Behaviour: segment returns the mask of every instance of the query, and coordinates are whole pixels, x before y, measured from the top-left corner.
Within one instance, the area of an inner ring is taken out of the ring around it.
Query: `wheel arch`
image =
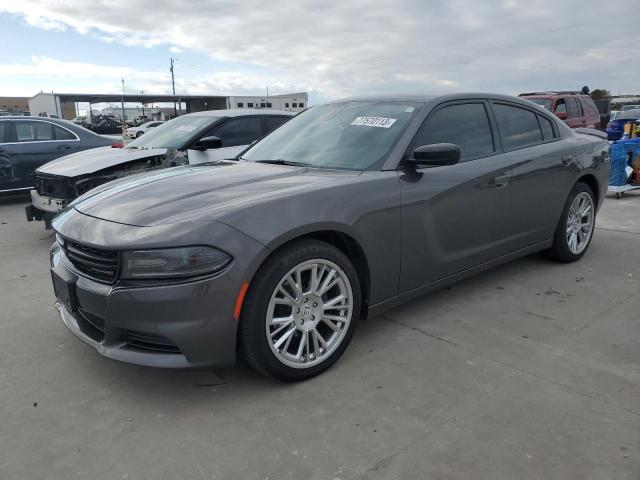
[[[585,173],[579,177],[576,181],[574,185],[578,183],[584,183],[589,186],[595,198],[595,202],[596,206],[600,206],[600,197],[601,193],[600,189],[600,185],[597,179],[593,174],[589,173]]]
[[[274,240],[267,245],[269,253],[260,260],[251,273],[251,280],[267,260],[278,251],[294,242],[306,239],[313,239],[325,242],[335,247],[347,256],[356,270],[361,289],[362,304],[361,309],[361,317],[366,319],[368,308],[371,282],[369,261],[362,243],[354,229],[347,225],[337,224],[324,224],[310,225],[303,229],[294,230]]]

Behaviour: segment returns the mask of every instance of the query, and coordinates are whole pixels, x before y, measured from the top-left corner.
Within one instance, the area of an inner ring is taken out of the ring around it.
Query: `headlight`
[[[210,274],[225,268],[231,261],[233,257],[218,249],[207,246],[192,246],[188,247],[148,250],[124,251],[122,256],[123,262],[121,278],[126,279],[146,279],[181,278]]]

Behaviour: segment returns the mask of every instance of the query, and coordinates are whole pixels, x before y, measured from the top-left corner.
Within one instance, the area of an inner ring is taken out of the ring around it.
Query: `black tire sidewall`
[[[360,315],[361,295],[360,283],[356,270],[343,252],[327,243],[315,240],[293,243],[274,253],[265,263],[254,277],[242,307],[240,322],[240,349],[245,361],[256,370],[262,373],[284,381],[298,381],[313,377],[330,367],[345,351],[352,338]],[[277,284],[288,271],[302,262],[317,258],[329,260],[339,266],[347,276],[351,284],[354,308],[348,329],[340,345],[326,360],[310,368],[299,369],[288,366],[280,362],[273,353],[267,340],[265,332],[265,320],[271,296]]]

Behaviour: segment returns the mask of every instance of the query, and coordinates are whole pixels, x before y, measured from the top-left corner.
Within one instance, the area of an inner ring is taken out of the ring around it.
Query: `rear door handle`
[[[572,162],[573,158],[571,155],[565,155],[561,157],[561,163],[565,166],[567,166]]]
[[[494,185],[499,188],[501,188],[507,185],[511,177],[511,175],[502,175],[494,178]]]
[[[67,150],[71,148],[71,146],[67,145],[60,145],[57,147],[55,147],[59,150]]]

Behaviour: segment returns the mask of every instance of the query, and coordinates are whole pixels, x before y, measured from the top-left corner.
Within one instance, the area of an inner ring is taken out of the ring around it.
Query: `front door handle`
[[[61,146],[55,147],[59,150],[67,150],[71,148],[71,146],[67,145],[59,145]]]
[[[562,165],[567,166],[572,162],[573,158],[571,155],[565,155],[561,157],[561,161]]]
[[[511,175],[502,175],[494,178],[494,185],[499,188],[501,188],[507,185],[511,177]]]

